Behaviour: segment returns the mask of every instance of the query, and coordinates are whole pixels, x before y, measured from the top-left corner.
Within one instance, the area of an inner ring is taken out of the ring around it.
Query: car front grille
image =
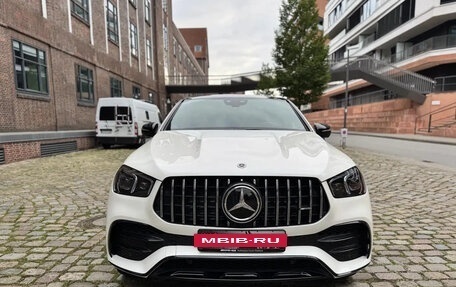
[[[164,220],[170,223],[188,225],[211,227],[251,228],[260,227],[274,227],[311,224],[316,222],[325,216],[329,209],[329,203],[320,181],[315,178],[285,177],[171,177],[164,180],[161,185],[154,202],[154,211]],[[227,217],[222,208],[223,195],[232,186],[241,183],[249,184],[256,188],[260,195],[262,207],[257,217],[252,221],[244,223],[235,222]]]

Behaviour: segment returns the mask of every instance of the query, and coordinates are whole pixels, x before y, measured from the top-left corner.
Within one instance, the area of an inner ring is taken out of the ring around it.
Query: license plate
[[[199,230],[197,234],[194,235],[194,247],[197,247],[199,251],[239,252],[284,252],[287,246],[287,236],[284,230],[262,231],[239,231],[211,230]]]
[[[100,132],[103,134],[111,133],[113,131],[110,129],[100,129]]]

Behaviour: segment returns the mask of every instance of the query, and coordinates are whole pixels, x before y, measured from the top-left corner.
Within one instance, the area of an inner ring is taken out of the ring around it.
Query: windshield
[[[287,130],[308,130],[305,124],[288,102],[281,99],[228,97],[226,98],[200,98],[187,100],[181,103],[177,110],[168,124],[167,129],[171,130],[206,129],[232,129]]]

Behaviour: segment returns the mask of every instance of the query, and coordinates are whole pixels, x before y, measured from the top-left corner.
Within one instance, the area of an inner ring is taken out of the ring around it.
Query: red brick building
[[[172,34],[165,33],[164,26],[173,26],[172,20],[165,15],[171,0],[17,0],[0,2],[0,164],[64,151],[84,149],[95,146],[94,134],[96,105],[99,97],[133,97],[154,102],[166,114],[165,63],[164,47],[169,42],[166,37],[174,37],[174,29],[170,30]],[[190,71],[202,74],[201,68]],[[197,63],[193,57],[192,63]]]
[[[207,29],[205,28],[181,28],[179,30],[186,42],[190,48],[194,56],[202,68],[204,73],[207,74],[209,67],[209,61],[208,44]]]

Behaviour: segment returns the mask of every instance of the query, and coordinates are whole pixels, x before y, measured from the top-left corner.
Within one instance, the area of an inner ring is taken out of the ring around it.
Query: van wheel
[[[109,144],[102,144],[102,146],[104,149],[108,149],[112,146]]]

